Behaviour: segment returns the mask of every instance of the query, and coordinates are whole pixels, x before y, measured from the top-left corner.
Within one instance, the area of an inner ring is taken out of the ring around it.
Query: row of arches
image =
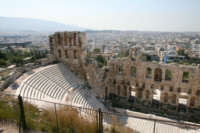
[[[162,78],[163,72],[161,68],[157,68],[154,70],[154,74],[152,68],[148,67],[146,69],[146,73],[145,75],[147,76],[144,76],[148,79],[152,79],[150,78],[154,77],[154,81],[160,82],[164,79]],[[166,81],[170,81],[174,78],[173,77],[171,70],[167,69],[166,68],[165,73],[164,80]],[[182,77],[182,82],[183,82],[187,83],[189,80],[189,72],[183,72]],[[137,68],[134,66],[133,65],[130,69],[130,74],[132,77],[136,77],[137,72]],[[120,75],[123,71],[122,65],[118,65],[118,72]]]
[[[136,67],[134,66],[132,66],[130,70],[130,71],[132,77],[136,77]],[[120,74],[123,72],[123,68],[122,65],[118,65],[117,67],[119,75]]]
[[[152,92],[151,91],[147,89],[143,90],[142,89],[138,89],[136,92],[136,95],[135,96],[141,100],[143,99],[147,100],[151,100],[151,96]]]
[[[114,92],[108,89],[110,88],[106,87],[105,88],[105,93],[104,91],[105,95],[104,93],[106,99],[107,98],[108,98],[110,92],[114,93],[118,96],[127,97],[131,96],[130,95],[131,90],[129,86],[128,88],[126,85],[117,85],[117,87],[115,91]]]
[[[156,68],[154,72],[154,81],[156,81],[161,82],[162,80],[162,70],[160,68]],[[166,70],[165,71],[165,80],[167,81],[171,81],[172,79],[172,72],[168,69]],[[152,71],[151,68],[147,68],[148,70],[146,71]]]
[[[161,101],[166,104],[170,104],[174,105],[180,104],[182,103],[179,103],[179,99],[180,100],[178,95],[174,93],[172,93],[167,92],[163,91],[164,92],[159,91],[159,93],[157,96],[157,91],[154,90],[155,87],[152,84],[151,88],[153,89],[146,89],[145,87],[145,83],[141,84],[141,87],[137,82],[135,86],[137,86],[138,89],[134,90],[131,89],[130,85],[127,85],[126,82],[120,82],[116,83],[116,80],[113,80],[114,86],[112,86],[116,89],[113,91],[108,90],[108,87],[105,88],[105,97],[107,98],[109,94],[109,92],[113,93],[119,96],[127,97],[128,98],[132,93],[130,92],[134,91],[135,95],[134,96],[140,100],[150,101],[148,102],[150,102],[156,98],[156,100]],[[193,107],[197,106],[197,102],[196,104],[197,98],[200,98],[200,90],[197,90],[197,91],[193,93],[193,96],[184,100],[187,100],[187,103],[189,107]],[[181,92],[181,88],[177,88],[176,90]],[[189,95],[189,91],[192,91],[192,89],[188,89],[188,93]],[[169,87],[172,88],[172,89],[173,92],[173,87]],[[193,92],[190,92],[191,93]]]
[[[72,52],[73,58],[76,59],[78,58],[78,54],[77,50],[71,50],[69,53],[69,50],[65,50],[64,53],[65,58],[69,58],[70,56],[70,52]],[[59,49],[58,52],[58,57],[61,58],[62,58],[62,50]]]
[[[154,81],[160,82],[164,79],[162,77],[163,73],[161,68],[157,68],[154,70],[154,74],[152,68],[148,67],[146,69],[146,73],[145,75],[147,76],[144,76],[148,79],[152,79],[150,78],[154,77]],[[173,79],[173,75],[171,70],[167,69],[166,68],[165,73],[164,80],[167,81],[171,81]],[[185,83],[189,82],[189,72],[183,72],[182,77],[182,82],[186,82]],[[130,73],[132,77],[136,77],[137,70],[135,66],[132,66],[130,69]],[[118,68],[118,72],[121,73],[122,71],[122,66],[119,66]]]
[[[185,89],[179,88],[181,87],[175,88],[172,86],[164,86],[162,85],[158,87],[158,90],[162,91],[160,92],[164,91],[162,92],[166,91],[173,92],[178,93],[176,92],[180,93],[183,92],[187,94],[191,95],[191,94],[196,96],[199,97],[200,97],[200,89],[197,89],[196,91],[190,88],[189,89],[188,88],[186,92]],[[141,91],[145,90],[149,90],[145,88],[147,87],[146,86],[145,83],[138,84],[140,83],[136,82],[135,83],[135,87],[139,89],[136,89]],[[151,84],[149,87],[150,90],[152,90],[152,92],[155,91],[155,87],[154,84]]]
[[[163,100],[162,98],[163,103],[167,104],[170,103],[174,105],[176,105],[178,101],[178,96],[176,94],[172,94],[168,95],[170,94],[166,92],[163,94]],[[136,97],[142,99],[149,100],[147,101],[152,100],[151,97],[152,93],[151,95],[152,92],[149,90],[144,90],[144,92],[140,91],[137,92]],[[187,99],[187,103],[189,107],[195,107],[197,103],[198,99],[200,99],[200,96],[192,96],[191,98]]]
[[[177,96],[174,94],[173,93],[171,97],[169,97],[168,93],[164,93],[163,103],[164,101],[164,103],[168,103],[170,99],[171,101],[171,103],[176,104],[177,100]],[[196,103],[198,97],[193,96],[189,99],[187,99],[187,102],[189,103],[187,103],[189,107],[193,107],[197,104]]]
[[[154,81],[161,82],[162,80],[162,76],[163,74],[162,69],[158,68],[157,67],[154,71]],[[173,77],[171,70],[167,69],[165,71],[165,78],[164,76],[165,80],[166,81],[171,81]],[[183,72],[182,75],[182,82],[186,82],[185,83],[189,82],[189,72]],[[152,75],[152,69],[148,67],[146,70],[146,78],[152,78],[153,73]]]
[[[154,72],[154,80],[157,81],[161,82],[162,80],[162,70],[160,68],[156,68]],[[169,80],[168,81],[172,80],[172,73],[168,68],[165,72],[165,80]],[[147,79],[151,79],[153,76],[152,70],[149,66],[147,69],[146,67],[146,77]],[[132,66],[130,70],[130,72],[132,77],[136,77],[136,72],[137,70],[135,66]],[[119,69],[120,74],[122,70],[122,69],[121,65],[119,68],[118,66]]]
[[[185,89],[179,87],[175,88],[174,89],[173,85],[169,86],[170,85],[166,86],[162,85],[158,86],[156,85],[159,90],[164,92],[165,91],[179,93],[183,92],[188,94],[191,95],[191,94],[193,95],[200,96],[200,89],[198,89],[195,91],[194,89],[188,88],[186,92]],[[108,82],[112,84],[110,84],[113,88],[117,88],[118,87],[116,86],[121,84],[122,86],[125,85],[128,87],[131,87],[131,83],[130,82],[132,81],[126,81],[126,82],[123,80],[119,82],[118,82],[114,79],[115,80],[110,79],[109,81],[111,82]],[[135,84],[134,85],[135,87],[141,89],[139,90],[143,90],[146,89],[146,85],[145,82],[139,84],[139,82],[137,81],[133,83]],[[150,90],[155,90],[155,88],[154,84],[151,84],[147,86]]]
[[[117,94],[118,96],[122,96],[127,97],[128,95],[128,87],[124,85],[125,86],[122,86],[118,85],[117,88]]]
[[[80,38],[79,37],[77,33],[64,33],[64,36],[62,33],[62,36],[59,32],[57,35],[57,41],[58,45],[65,44],[63,45],[69,46],[67,45],[72,46],[81,45],[81,43],[82,43]]]
[[[177,98],[176,94],[171,94],[173,95],[169,96],[168,93],[164,93],[163,100],[164,104],[165,103],[171,102],[172,104],[176,104],[177,100]],[[170,102],[169,100],[170,98]]]

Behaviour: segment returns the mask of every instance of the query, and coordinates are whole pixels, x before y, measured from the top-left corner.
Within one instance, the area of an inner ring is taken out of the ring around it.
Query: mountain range
[[[47,32],[64,31],[83,31],[88,30],[88,29],[77,26],[71,25],[67,25],[65,24],[52,21],[43,20],[39,19],[25,18],[5,17],[1,17],[0,15],[0,32],[11,33],[30,32]]]

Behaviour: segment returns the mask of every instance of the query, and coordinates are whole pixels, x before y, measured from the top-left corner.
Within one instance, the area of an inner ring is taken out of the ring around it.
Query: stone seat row
[[[55,65],[46,69],[44,69],[36,73],[35,73],[26,80],[24,82],[20,87],[22,89],[18,89],[18,94],[22,95],[23,97],[36,98],[41,99],[45,97],[46,96],[48,96],[58,100],[62,100],[69,89],[74,87],[77,85],[77,81],[80,82],[79,80],[75,79],[75,78],[71,72],[67,71],[64,72],[63,66],[62,68],[60,63],[59,65]],[[37,90],[42,94],[38,94],[32,93],[32,91],[33,89]],[[61,73],[64,73],[62,76]],[[73,77],[74,78],[69,78],[69,77]],[[65,69],[67,69],[66,67]],[[28,95],[29,94],[31,95]]]
[[[96,110],[100,108],[103,110],[101,111],[106,111],[106,110],[103,104],[99,102],[96,98],[97,97],[92,96],[92,93],[86,88],[77,88],[77,90],[76,88],[72,94],[72,105],[77,106],[75,105],[80,106],[84,108],[88,108],[91,109]]]
[[[29,99],[31,102],[31,99],[46,100],[53,101],[62,102],[66,95],[67,97],[69,93],[70,90],[71,92],[71,88],[73,88],[72,95],[71,94],[72,99],[71,103],[73,106],[77,106],[85,108],[89,108],[88,109],[84,109],[80,112],[84,112],[86,114],[91,114],[95,111],[89,110],[91,109],[96,110],[100,108],[104,111],[106,110],[103,104],[98,101],[92,92],[85,87],[83,86],[82,81],[75,76],[67,67],[62,64],[57,64],[44,69],[33,74],[24,81],[17,90],[17,93],[24,97]]]

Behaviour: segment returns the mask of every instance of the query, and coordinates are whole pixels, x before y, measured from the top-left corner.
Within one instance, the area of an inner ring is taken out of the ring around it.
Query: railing
[[[69,130],[73,132],[76,128],[80,128],[81,130],[89,130],[90,127],[96,133],[103,133],[106,127],[107,128],[113,127],[118,128],[122,125],[130,128],[134,130],[133,132],[148,133],[200,133],[200,125],[192,123],[178,121],[161,118],[156,116],[150,117],[147,115],[145,116],[139,113],[126,113],[109,112],[105,112],[100,109],[96,110],[94,109],[75,106],[53,102],[37,99],[18,96],[2,93],[0,93],[0,113],[5,109],[5,115],[0,114],[0,130],[2,125],[4,126],[15,123],[19,133],[29,130],[41,130],[46,132],[50,132],[50,130],[54,132],[60,133],[69,132]],[[8,110],[4,105],[8,105],[12,108]],[[37,104],[37,108],[29,103]],[[81,127],[82,125],[89,128],[87,129]],[[75,122],[78,125],[74,125]],[[79,119],[76,121],[74,120]]]

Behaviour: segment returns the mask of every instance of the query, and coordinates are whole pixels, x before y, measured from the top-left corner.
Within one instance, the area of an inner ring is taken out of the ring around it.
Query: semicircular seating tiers
[[[47,107],[51,106],[44,102],[37,100],[42,100],[59,103],[69,104],[69,103],[74,106],[77,106],[85,108],[96,109],[100,108],[105,111],[106,111],[104,105],[97,100],[94,93],[86,88],[83,84],[84,82],[82,81],[78,78],[68,69],[66,65],[65,65],[61,63],[54,65],[48,66],[41,70],[31,75],[26,79],[23,82],[17,90],[16,95],[21,95],[27,101],[37,105],[40,107]]]

